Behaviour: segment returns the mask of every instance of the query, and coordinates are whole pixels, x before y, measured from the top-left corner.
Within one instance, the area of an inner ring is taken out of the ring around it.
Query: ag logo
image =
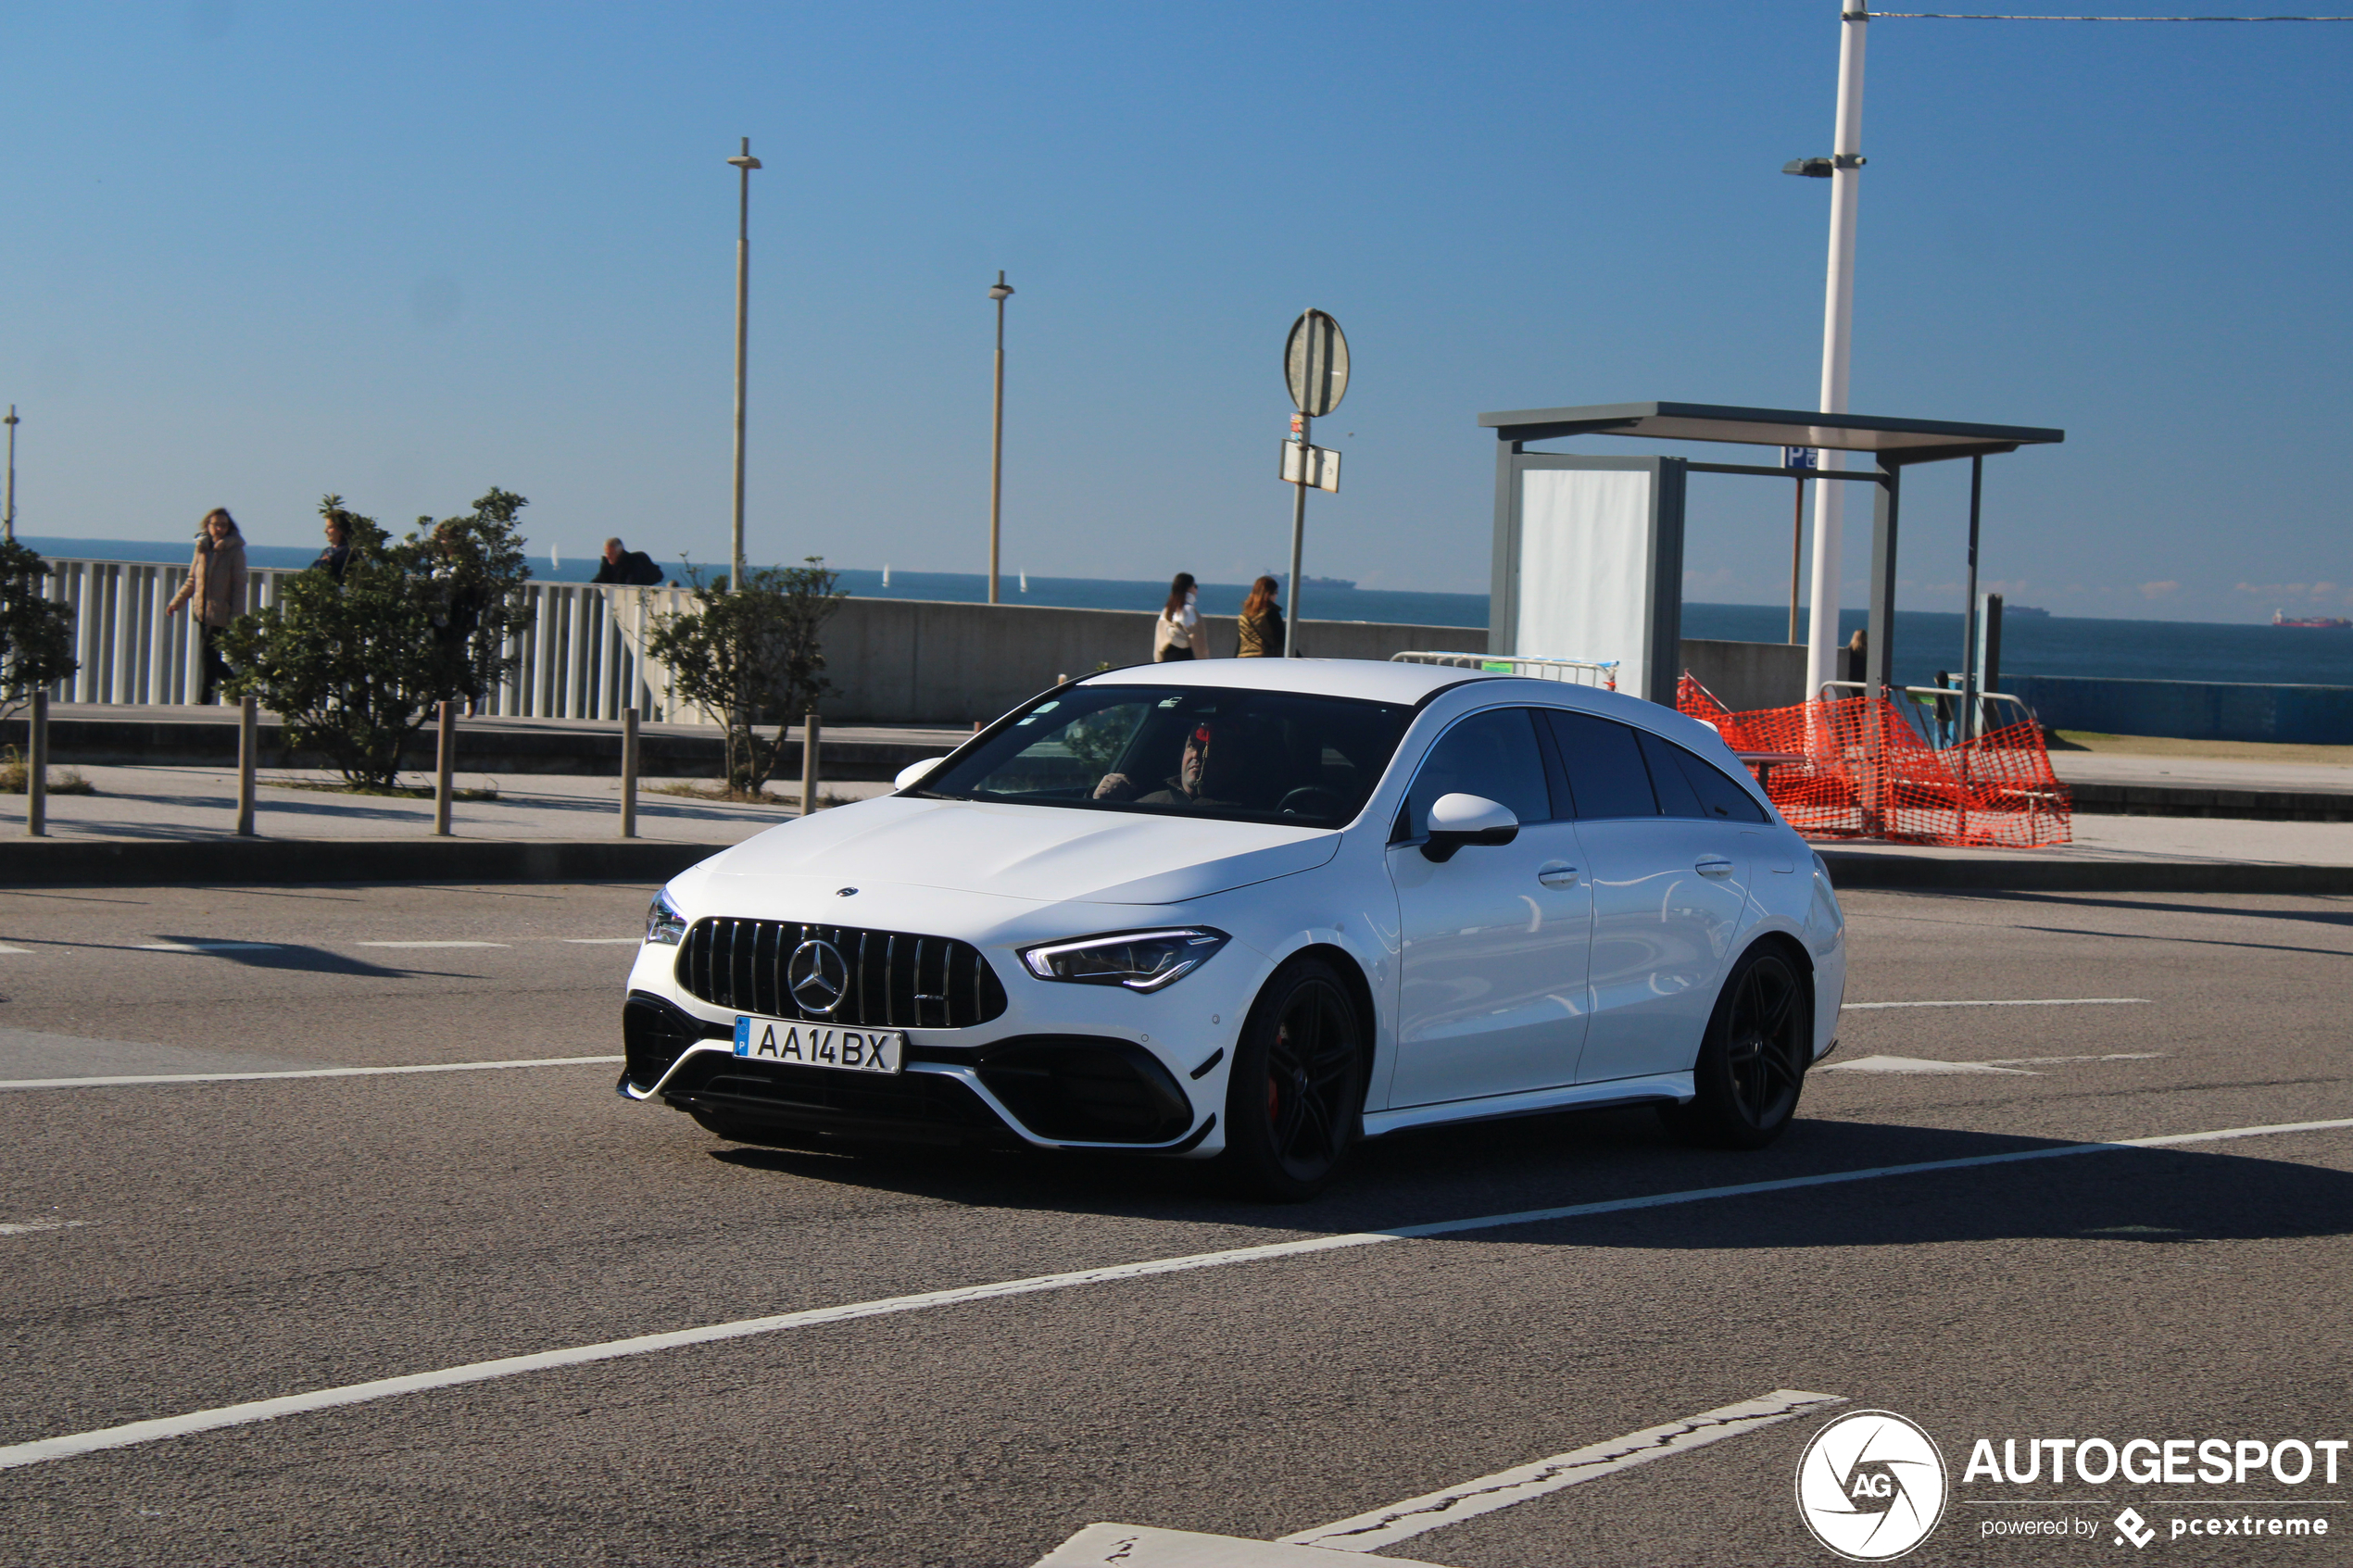
[[[1940,1519],[1947,1499],[1947,1474],[1941,1453],[1925,1432],[1907,1419],[1884,1411],[1862,1411],[1843,1415],[1822,1427],[1809,1443],[1797,1467],[1796,1494],[1801,1514],[1816,1537],[1832,1552],[1855,1562],[1881,1562],[1904,1555],[1927,1537]]]

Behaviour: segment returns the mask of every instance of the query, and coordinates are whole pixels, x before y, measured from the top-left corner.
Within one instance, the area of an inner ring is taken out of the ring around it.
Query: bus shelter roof
[[[1593,434],[1862,451],[1875,454],[1883,466],[2011,452],[2023,445],[2061,443],[2066,433],[2054,429],[1670,402],[1640,402],[1546,409],[1516,410],[1480,414],[1478,425],[1495,430],[1500,440],[1515,444]]]

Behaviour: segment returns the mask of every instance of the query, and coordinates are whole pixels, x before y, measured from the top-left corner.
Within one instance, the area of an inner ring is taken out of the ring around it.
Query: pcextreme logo
[[[1905,1417],[1885,1411],[1869,1410],[1843,1414],[1818,1430],[1801,1456],[1795,1479],[1799,1512],[1815,1537],[1830,1550],[1853,1562],[1877,1562],[1901,1557],[1924,1540],[1941,1519],[1948,1496],[1947,1472],[1940,1450],[1925,1431]]]

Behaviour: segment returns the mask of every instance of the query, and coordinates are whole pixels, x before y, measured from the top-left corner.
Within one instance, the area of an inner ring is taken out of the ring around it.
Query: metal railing
[[[485,716],[616,721],[632,706],[657,721],[712,724],[703,710],[677,701],[670,671],[645,654],[645,640],[658,616],[692,608],[688,590],[532,582],[524,589],[530,618],[506,649],[520,659],[512,673],[484,696]],[[189,575],[186,566],[83,558],[51,558],[47,596],[72,606],[77,673],[47,688],[55,702],[121,704],[190,704],[200,685],[200,633],[192,612],[170,617],[165,608]],[[296,570],[253,569],[247,573],[246,609],[273,606]]]
[[[1619,662],[1516,656],[1495,657],[1459,651],[1401,651],[1390,656],[1390,661],[1424,663],[1554,681],[1616,690]]]
[[[1930,744],[1940,747],[1953,743],[1931,733],[1931,726],[1939,722],[1931,717],[1939,701],[1950,703],[1954,716],[1949,721],[1955,738],[1962,737],[1968,694],[1960,687],[1943,687],[1931,685],[1893,688],[1912,699],[1899,709]],[[2023,698],[2011,694],[1987,691],[1976,693],[1982,721],[1975,733],[1981,735],[2014,723],[2038,722],[2034,711]],[[1831,680],[1820,684],[1817,695],[1827,696],[1835,689],[1859,696],[1869,694],[1867,683]],[[1995,716],[2007,710],[1999,705],[2006,705],[2015,715],[1996,723]]]

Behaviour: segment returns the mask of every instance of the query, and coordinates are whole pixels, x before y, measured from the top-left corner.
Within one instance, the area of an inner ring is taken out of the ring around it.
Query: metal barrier
[[[1390,661],[1416,662],[1556,681],[1615,690],[1620,660],[1601,661],[1516,656],[1500,657],[1457,652],[1413,650],[1391,654]]]
[[[686,589],[617,587],[532,582],[524,589],[531,617],[505,651],[520,658],[514,671],[484,698],[484,716],[617,721],[633,705],[658,721],[715,724],[706,712],[677,700],[669,671],[645,654],[645,638],[659,615],[692,608],[692,596]],[[200,633],[192,611],[171,618],[164,609],[189,574],[187,567],[103,559],[50,558],[48,597],[72,606],[77,673],[47,688],[54,701],[103,704],[187,704],[200,683]],[[273,606],[295,570],[254,569],[248,572],[246,609]]]
[[[1950,746],[1956,738],[1967,738],[1957,732],[1952,737],[1930,731],[1928,715],[1939,700],[1955,704],[1957,723],[1967,695],[1960,687],[1906,686],[1895,689],[1912,697],[1913,702],[1900,706],[1907,721],[1932,747]],[[2020,696],[1988,691],[1976,694],[1982,707],[1976,734],[1987,734],[2015,723],[2037,723],[2037,715]],[[1817,696],[1836,701],[1836,693],[1869,696],[1867,684],[1848,681],[1822,682]]]

